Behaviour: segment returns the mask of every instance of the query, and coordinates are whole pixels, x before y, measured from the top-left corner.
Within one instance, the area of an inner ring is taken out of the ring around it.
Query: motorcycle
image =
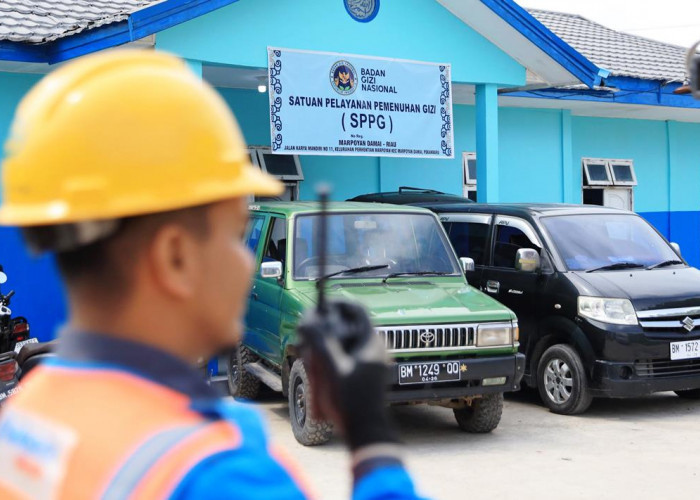
[[[9,307],[11,298],[15,295],[14,289],[5,295],[0,292],[0,353],[12,351],[18,353],[22,346],[32,343],[37,343],[38,339],[30,337],[30,328],[27,319],[23,317],[12,317],[12,313]],[[0,264],[0,285],[4,284],[7,280],[7,276]]]
[[[56,344],[54,340],[50,342],[34,343],[27,344],[22,346],[18,353],[11,351],[0,354],[0,408],[6,400],[21,389],[20,383],[28,373],[46,359],[53,357]]]
[[[38,339],[29,337],[30,331],[27,319],[23,317],[12,317],[12,313],[9,307],[11,298],[15,295],[13,290],[4,295],[0,291],[0,406],[9,397],[20,389],[19,382],[36,366],[46,358],[52,356],[52,352],[55,346],[55,342],[39,343]],[[0,285],[7,281],[7,276],[0,265]]]

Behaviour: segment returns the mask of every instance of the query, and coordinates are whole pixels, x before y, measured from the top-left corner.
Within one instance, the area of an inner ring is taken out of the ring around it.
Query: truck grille
[[[661,378],[687,375],[700,374],[700,359],[693,359],[691,360],[677,360],[673,361],[667,360],[639,360],[635,361],[635,371],[638,377],[653,378]]]
[[[443,351],[448,350],[461,350],[467,347],[474,346],[475,339],[476,325],[466,324],[446,324],[448,325],[398,326],[377,327],[376,331],[384,341],[386,349],[390,352],[404,352],[414,350],[438,350]]]
[[[692,307],[688,308],[681,308],[640,311],[637,314],[641,326],[646,330],[662,330],[687,333],[700,326],[700,307]]]

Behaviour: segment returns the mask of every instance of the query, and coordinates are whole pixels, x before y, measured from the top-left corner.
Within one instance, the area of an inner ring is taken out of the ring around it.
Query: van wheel
[[[311,395],[308,377],[301,359],[296,359],[293,364],[289,376],[288,397],[290,418],[293,434],[299,443],[306,446],[312,446],[324,444],[331,438],[333,428],[331,423],[323,420],[314,419],[310,414],[311,402]]]
[[[579,414],[585,412],[592,402],[592,397],[588,389],[587,377],[580,357],[574,348],[565,344],[558,344],[547,349],[542,356],[538,364],[537,380],[540,396],[545,405],[554,413],[569,415]]]
[[[687,399],[700,399],[700,389],[694,389],[692,390],[674,391],[680,398]]]
[[[245,399],[252,400],[257,398],[259,394],[261,386],[260,380],[246,370],[245,365],[260,360],[257,356],[245,346],[240,345],[236,348],[231,350],[227,366],[228,383],[230,395],[238,399]]]
[[[453,410],[455,418],[461,430],[472,433],[488,433],[495,429],[499,424],[501,419],[504,401],[503,393],[485,395],[472,401],[472,404],[458,409]]]

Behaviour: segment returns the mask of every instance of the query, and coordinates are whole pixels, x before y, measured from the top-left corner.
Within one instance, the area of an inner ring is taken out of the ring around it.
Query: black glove
[[[386,352],[382,342],[375,333],[367,314],[362,307],[345,301],[328,302],[323,312],[314,309],[307,312],[298,327],[302,356],[310,374],[314,405],[313,410],[317,418],[331,420],[343,433],[351,450],[372,444],[398,442],[397,435],[387,416],[385,401],[387,378]]]

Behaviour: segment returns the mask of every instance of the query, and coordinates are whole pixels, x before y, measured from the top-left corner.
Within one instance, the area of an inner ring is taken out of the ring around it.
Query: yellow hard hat
[[[83,57],[51,73],[32,89],[19,105],[6,146],[6,156],[2,168],[2,205],[0,209],[0,224],[19,226],[52,225],[118,218],[178,209],[246,195],[277,195],[284,189],[280,182],[251,165],[240,130],[228,107],[218,94],[191,71],[182,60],[161,52],[141,50],[119,50]]]

